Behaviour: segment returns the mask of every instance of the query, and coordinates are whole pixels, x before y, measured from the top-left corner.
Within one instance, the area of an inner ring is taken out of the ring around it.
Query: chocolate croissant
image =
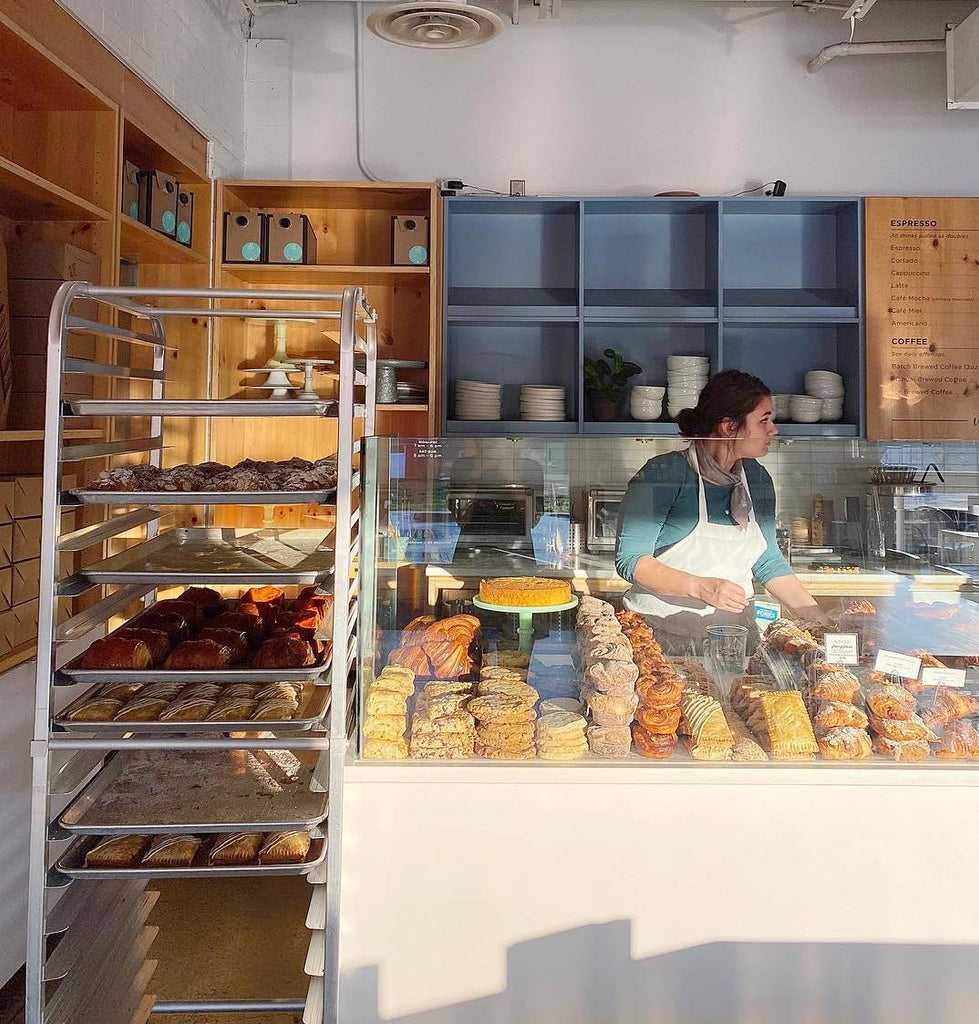
[[[140,640],[110,637],[95,641],[83,655],[82,665],[83,669],[128,670],[140,670],[150,668],[152,664],[152,656],[149,648]]]
[[[152,667],[157,667],[163,664],[171,649],[171,642],[166,633],[160,630],[124,626],[114,631],[111,636],[119,639],[136,640],[143,642],[150,651]]]

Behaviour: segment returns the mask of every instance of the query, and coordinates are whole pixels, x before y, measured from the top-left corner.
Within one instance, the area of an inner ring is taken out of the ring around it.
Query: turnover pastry
[[[872,755],[873,750],[870,738],[865,730],[851,726],[843,726],[829,729],[820,735],[817,740],[820,753],[827,760],[860,760],[868,758]]]
[[[85,653],[82,660],[82,668],[93,670],[97,669],[110,670],[142,670],[152,667],[152,657],[149,647],[140,640],[121,638],[117,636],[111,636],[94,642]]]
[[[98,692],[98,696],[102,698],[108,698],[126,701],[132,698],[144,688],[142,683],[130,682],[122,682],[118,683],[111,683],[103,685]]]
[[[92,868],[111,868],[122,869],[135,867],[150,842],[150,837],[141,835],[117,835],[103,838],[85,854],[85,866]]]
[[[264,833],[234,832],[219,834],[211,847],[208,857],[209,865],[246,865],[255,862],[264,839]]]
[[[167,835],[156,837],[142,859],[141,866],[161,868],[191,867],[202,840],[194,835]]]
[[[98,697],[86,701],[66,716],[70,721],[81,722],[102,722],[111,721],[123,707],[123,700],[107,697]]]
[[[232,653],[228,648],[211,639],[185,641],[175,648],[166,660],[165,668],[177,670],[219,670],[227,668],[230,664]]]
[[[192,601],[186,601],[179,598],[157,601],[148,611],[154,614],[174,614],[182,616],[188,623],[192,630],[198,630],[203,627],[204,617],[204,609],[199,603]]]
[[[126,626],[113,632],[110,638],[116,638],[135,641],[140,641],[146,645],[150,652],[152,666],[162,666],[171,648],[171,643],[167,634],[160,630]]]
[[[868,684],[865,692],[866,702],[870,712],[880,718],[887,719],[908,719],[915,713],[917,702],[913,694],[899,684],[891,682],[877,682]]]
[[[935,742],[938,738],[917,714],[913,714],[907,719],[884,719],[872,714],[870,718],[870,727],[877,735],[896,741],[923,740],[927,742]]]
[[[301,830],[293,830],[270,833],[266,837],[257,855],[261,864],[279,864],[300,863],[305,860],[311,845],[311,837],[308,832]]]
[[[873,738],[873,750],[880,755],[898,761],[921,761],[927,759],[930,753],[929,744],[923,740],[901,741],[894,741],[878,735]]]
[[[259,703],[252,717],[252,721],[283,721],[292,719],[298,709],[298,701],[281,698],[270,698]]]
[[[223,612],[208,621],[208,628],[232,629],[242,631],[246,634],[250,646],[258,646],[265,637],[265,626],[260,615],[251,616],[240,611],[233,612]]]
[[[190,625],[184,616],[175,613],[157,612],[153,608],[135,618],[132,624],[141,629],[149,629],[165,633],[168,637],[172,645],[179,643],[189,638],[190,634]]]
[[[206,587],[192,586],[185,589],[181,594],[179,601],[193,603],[201,608],[205,616],[212,616],[220,613],[225,607],[226,602],[223,596],[217,591]]]
[[[733,743],[730,760],[740,762],[746,762],[769,761],[769,756],[756,740],[745,722],[732,707],[724,706],[725,717],[732,735]]]
[[[812,721],[817,737],[828,729],[848,726],[864,729],[868,726],[868,717],[861,709],[850,703],[835,701],[821,701],[815,707]]]
[[[164,700],[168,702],[180,695],[185,688],[186,684],[179,681],[161,681],[148,684],[139,691],[139,696],[144,698]]]

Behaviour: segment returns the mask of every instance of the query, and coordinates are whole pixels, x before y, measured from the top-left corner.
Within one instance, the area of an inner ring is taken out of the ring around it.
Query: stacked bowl
[[[709,359],[703,356],[693,355],[672,355],[667,357],[668,390],[667,395],[668,411],[671,418],[675,418],[682,409],[696,406],[700,394],[707,382],[709,371]]]
[[[520,405],[521,419],[525,421],[564,421],[566,417],[566,389],[562,386],[557,386],[534,384],[521,385],[520,396]]]
[[[824,370],[813,370],[806,373],[805,384],[807,395],[823,401],[819,419],[828,422],[835,422],[841,419],[843,415],[843,406],[845,394],[843,380],[841,375],[832,371]]]
[[[781,422],[789,420],[791,416],[790,408],[791,394],[771,394],[773,409],[772,421]]]
[[[455,415],[458,420],[501,420],[501,394],[502,388],[500,384],[466,380],[455,380]]]
[[[791,395],[789,403],[789,411],[791,420],[797,423],[816,423],[820,421],[823,407],[823,399],[806,395]]]

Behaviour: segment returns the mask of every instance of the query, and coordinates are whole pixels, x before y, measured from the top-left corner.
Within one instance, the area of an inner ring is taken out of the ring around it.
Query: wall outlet
[[[526,181],[523,179],[510,179],[510,196],[522,196],[526,195]]]

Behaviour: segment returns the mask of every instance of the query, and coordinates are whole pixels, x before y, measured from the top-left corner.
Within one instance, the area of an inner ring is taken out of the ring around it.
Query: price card
[[[858,635],[854,633],[826,633],[824,639],[826,654],[825,660],[829,663],[853,666],[859,665]]]
[[[921,673],[921,684],[926,687],[933,686],[964,687],[966,680],[966,670],[930,667],[924,667]]]
[[[875,670],[886,674],[895,675],[909,679],[917,679],[921,666],[921,659],[911,656],[881,649],[877,653],[875,665]]]

